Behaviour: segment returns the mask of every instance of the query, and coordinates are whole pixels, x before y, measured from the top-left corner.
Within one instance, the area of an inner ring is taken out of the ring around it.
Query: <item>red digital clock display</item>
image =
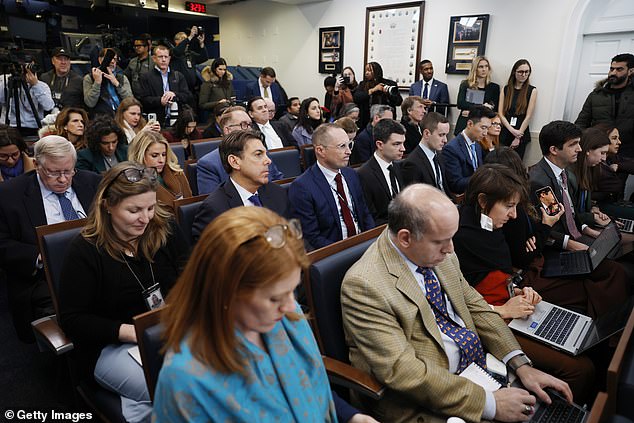
[[[188,2],[185,2],[185,7],[187,11],[198,13],[206,13],[206,6],[204,3],[192,2]]]

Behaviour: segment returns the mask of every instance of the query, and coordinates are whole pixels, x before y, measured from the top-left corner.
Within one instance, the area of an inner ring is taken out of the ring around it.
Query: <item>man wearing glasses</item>
[[[150,34],[145,33],[137,36],[133,42],[136,57],[132,58],[124,72],[131,84],[132,90],[135,96],[138,97],[140,93],[140,75],[147,72],[153,68],[153,62],[150,53],[152,42]]]
[[[36,227],[85,217],[90,208],[100,180],[100,176],[91,172],[75,170],[76,152],[72,144],[63,137],[52,135],[40,139],[35,145],[35,170],[0,184],[0,265],[7,272],[9,304],[18,337],[25,342],[32,342],[33,338],[30,328],[30,322],[36,319],[53,313],[51,298],[45,280],[37,244]]]
[[[200,207],[193,223],[192,232],[194,239],[198,239],[200,235],[207,225],[220,214],[232,208],[243,206],[250,206],[265,207],[287,218],[291,217],[287,195],[285,189],[278,185],[269,181],[269,166],[273,161],[266,155],[267,150],[258,132],[248,129],[233,132],[225,137],[218,148],[222,164],[225,170],[229,174],[229,178],[219,185],[217,189],[206,198]]]
[[[230,178],[221,161],[219,149],[216,149],[200,158],[197,163],[197,182],[199,194],[205,194],[213,192],[220,184]],[[251,119],[242,106],[232,106],[224,111],[218,120],[218,122],[223,132],[224,136],[236,131],[250,129],[252,123]],[[284,176],[275,165],[272,161],[269,165],[269,181],[282,180]]]
[[[317,249],[373,228],[375,223],[366,204],[359,178],[354,170],[347,167],[351,153],[349,140],[345,131],[334,124],[327,123],[319,126],[315,131],[312,138],[317,161],[292,183],[289,189],[289,196],[294,216],[300,219],[305,239],[313,249]]]

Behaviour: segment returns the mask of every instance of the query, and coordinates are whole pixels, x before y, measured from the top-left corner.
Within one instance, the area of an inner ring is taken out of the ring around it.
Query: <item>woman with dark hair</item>
[[[491,67],[487,58],[483,56],[474,57],[467,79],[463,80],[460,85],[457,97],[457,103],[460,113],[456,123],[454,134],[457,135],[466,127],[469,113],[471,108],[481,104],[486,106],[495,111],[499,100],[500,90],[499,85],[491,81]],[[479,91],[484,91],[482,102],[475,102]]]
[[[372,105],[379,104],[383,104],[388,105],[392,108],[393,116],[396,116],[396,107],[400,106],[403,100],[395,81],[384,78],[382,67],[376,62],[370,62],[365,65],[364,79],[358,86],[353,96],[355,102],[359,107],[360,112],[359,123],[359,128],[365,128],[370,120],[370,109]]]
[[[80,362],[83,378],[93,379],[103,387],[120,395],[123,415],[128,422],[149,422],[152,408],[142,368],[127,352],[136,345],[137,341],[132,319],[136,315],[161,306],[185,264],[188,248],[183,235],[170,220],[170,216],[155,199],[159,184],[156,169],[130,162],[122,162],[107,171],[98,188],[94,203],[82,232],[70,244],[62,270],[59,296],[62,327],[73,343]]]
[[[500,93],[498,114],[501,116],[503,126],[500,138],[501,144],[516,149],[521,158],[523,158],[526,147],[531,140],[530,134],[529,123],[534,111],[537,97],[537,91],[535,87],[530,84],[530,75],[532,71],[530,63],[525,59],[519,59],[513,66],[507,84]]]
[[[501,118],[498,112],[491,120],[491,125],[487,131],[487,135],[482,138],[479,143],[482,148],[483,155],[483,159],[485,159],[487,154],[491,151],[495,149],[501,144],[499,139],[502,127]]]
[[[69,140],[75,148],[78,151],[86,147],[85,128],[89,120],[86,111],[80,108],[72,107],[66,107],[57,115],[54,126],[56,135],[59,135]]]
[[[171,131],[164,131],[163,134],[169,143],[176,143],[180,142],[184,147],[186,159],[194,156],[191,149],[191,141],[201,139],[203,138],[202,132],[197,127],[197,118],[195,113],[191,107],[184,105],[179,114],[179,116],[174,126]]]
[[[128,97],[121,102],[115,115],[115,121],[125,133],[128,143],[131,143],[133,138],[139,133],[144,130],[149,130],[157,132],[161,130],[160,124],[156,121],[147,122],[142,115],[142,103],[134,97]]]
[[[111,117],[103,115],[91,121],[86,130],[87,148],[80,150],[77,155],[77,161],[76,168],[90,171],[98,173],[103,173],[115,165],[123,161],[127,160],[127,139],[123,131]]]
[[[236,422],[259,421],[361,422],[376,423],[374,419],[348,407],[344,415],[342,406],[332,395],[320,353],[308,323],[294,297],[301,273],[309,264],[304,248],[300,223],[295,220],[288,221],[264,207],[238,207],[229,210],[213,220],[203,232],[181,276],[168,297],[168,303],[175,304],[165,310],[162,317],[166,352],[165,361],[160,373],[154,400],[154,420],[160,422],[184,423],[192,421]]]
[[[593,198],[598,202],[600,208],[607,214],[623,218],[634,219],[634,206],[631,198],[629,202],[624,199],[624,194],[627,178],[634,173],[634,159],[622,157],[619,153],[621,143],[619,131],[613,124],[606,123],[602,123],[595,126],[595,127],[607,133],[610,141],[606,160],[599,163],[599,175],[596,181],[596,187],[592,194]]]
[[[320,105],[318,99],[314,97],[310,97],[303,100],[300,106],[300,109],[298,121],[292,132],[292,135],[298,146],[312,144],[312,134],[317,127],[323,123]]]
[[[27,155],[27,147],[19,131],[6,125],[0,125],[0,183],[35,169],[35,164],[33,159]]]
[[[227,69],[227,64],[224,58],[217,58],[212,62],[211,66],[207,66],[200,72],[204,81],[201,86],[199,98],[199,107],[204,110],[213,110],[219,102],[230,102],[235,98],[235,94],[232,82],[233,76]]]
[[[511,277],[514,272],[510,249],[502,229],[508,222],[519,218],[518,211],[528,200],[527,185],[521,176],[506,166],[496,163],[482,165],[471,178],[465,196],[465,203],[461,206],[459,228],[453,239],[456,254],[460,261],[461,270],[466,280],[481,294],[487,302],[503,319],[526,318],[535,312],[535,307],[541,300],[541,295],[530,286],[534,274],[526,274],[523,284],[515,286]],[[534,359],[537,367],[567,382],[570,386],[576,401],[582,403],[590,397],[595,372],[593,362],[585,356],[572,357],[530,339],[515,335],[523,350]],[[552,224],[560,217],[556,217],[545,221]],[[577,281],[569,281],[571,285]]]

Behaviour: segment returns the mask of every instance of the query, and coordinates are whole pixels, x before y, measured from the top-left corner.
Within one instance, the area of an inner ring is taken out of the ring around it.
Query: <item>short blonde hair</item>
[[[174,41],[177,42],[184,40],[186,37],[187,39],[187,34],[184,32],[178,32],[174,37]]]
[[[69,156],[73,158],[73,162],[76,162],[77,155],[74,145],[67,139],[58,135],[49,135],[42,138],[34,144],[34,159],[40,164],[44,164],[47,158],[67,159]]]
[[[128,160],[141,164],[144,164],[144,157],[147,150],[152,144],[158,143],[163,144],[166,148],[166,164],[173,172],[182,172],[182,169],[179,164],[176,156],[170,147],[168,142],[161,133],[147,130],[142,130],[132,140],[128,149]]]

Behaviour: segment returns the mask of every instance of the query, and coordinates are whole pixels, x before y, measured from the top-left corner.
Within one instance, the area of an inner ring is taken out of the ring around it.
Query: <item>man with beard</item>
[[[625,52],[612,58],[607,79],[599,82],[596,87],[588,96],[574,124],[584,128],[600,123],[612,123],[618,128],[622,143],[620,155],[627,157],[634,158],[634,129],[632,125],[634,118],[634,86],[631,79],[634,74],[634,55]]]

